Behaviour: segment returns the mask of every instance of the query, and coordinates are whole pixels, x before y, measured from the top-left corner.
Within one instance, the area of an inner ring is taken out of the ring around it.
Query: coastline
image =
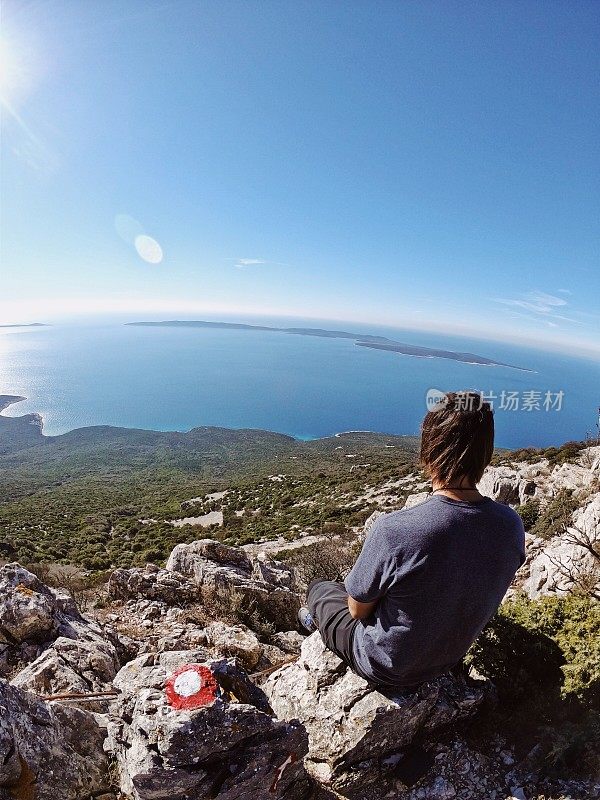
[[[0,415],[11,405],[21,402],[28,400],[26,397],[17,395],[0,395]]]
[[[410,440],[419,438],[419,434],[411,433],[392,433],[388,431],[381,431],[361,429],[355,429],[333,432],[324,436],[314,436],[308,437],[281,431],[265,428],[241,427],[210,425],[195,425],[186,430],[176,430],[160,428],[148,428],[105,424],[87,425],[71,428],[61,433],[55,434],[45,434],[43,430],[44,424],[43,416],[36,412],[30,412],[19,416],[9,417],[3,413],[9,406],[29,399],[19,395],[0,395],[0,432],[4,421],[10,424],[19,423],[37,427],[42,441],[48,442],[67,436],[96,429],[104,429],[108,431],[135,432],[141,432],[159,434],[177,434],[185,436],[195,431],[203,429],[209,431],[232,432],[248,432],[285,437],[299,443],[319,442],[357,436],[361,442],[363,436],[380,437],[389,437],[396,440]],[[538,447],[534,445],[508,446],[496,444],[494,449],[509,451],[526,447]],[[392,447],[396,446],[388,443],[383,447]]]
[[[398,434],[380,431],[366,430],[349,430],[333,433],[323,436],[313,436],[307,437],[270,429],[197,424],[186,430],[174,430],[159,428],[143,428],[105,424],[88,425],[72,428],[62,433],[48,435],[43,433],[43,416],[36,412],[30,412],[23,415],[12,417],[6,416],[3,412],[10,406],[27,400],[27,397],[18,395],[0,395],[0,425],[3,420],[25,420],[29,418],[38,426],[42,435],[46,439],[55,439],[79,431],[84,431],[93,428],[104,428],[125,431],[145,431],[162,434],[177,433],[185,435],[195,430],[204,429],[227,431],[251,431],[288,437],[300,443],[326,440],[356,434],[366,434],[374,436],[389,436],[395,438],[413,438],[414,434]]]

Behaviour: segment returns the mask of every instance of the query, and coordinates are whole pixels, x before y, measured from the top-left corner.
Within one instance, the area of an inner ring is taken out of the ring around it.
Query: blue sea
[[[224,320],[286,326],[322,327],[383,335],[411,344],[465,351],[536,370],[532,373],[496,366],[481,366],[434,358],[420,358],[360,347],[350,340],[320,338],[273,332],[197,328],[129,327],[120,319],[58,324],[41,328],[0,328],[0,394],[23,395],[28,399],[4,411],[12,416],[35,411],[43,416],[45,434],[56,435],[77,427],[102,424],[163,430],[184,430],[203,425],[268,429],[307,439],[321,437],[348,430],[368,430],[399,434],[417,434],[425,409],[426,389],[458,390],[468,388],[495,395],[496,444],[507,447],[546,446],[584,437],[588,431],[594,431],[600,399],[600,365],[598,361],[489,341],[339,322],[219,317]],[[521,404],[526,392],[539,392],[540,410],[501,410],[499,404],[501,392],[516,392]],[[545,410],[543,402],[547,391],[558,408]]]

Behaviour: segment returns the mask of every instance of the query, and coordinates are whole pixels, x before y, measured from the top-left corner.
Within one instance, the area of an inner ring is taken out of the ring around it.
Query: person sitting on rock
[[[326,646],[348,664],[354,672],[375,686],[410,689],[439,676],[459,665],[470,646],[498,608],[519,566],[524,562],[524,528],[520,517],[514,510],[483,495],[475,488],[493,454],[494,422],[491,407],[475,392],[450,392],[427,414],[422,422],[420,460],[433,485],[429,497],[413,507],[379,515],[369,529],[357,561],[343,583],[317,579],[308,586],[307,604],[298,615],[305,629],[319,631]]]

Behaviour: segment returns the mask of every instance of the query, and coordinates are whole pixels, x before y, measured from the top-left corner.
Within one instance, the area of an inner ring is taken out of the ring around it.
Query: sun
[[[12,107],[19,104],[28,94],[34,83],[34,62],[28,49],[16,39],[1,34],[0,39],[0,97],[5,104]]]
[[[0,37],[0,94],[10,94],[19,81],[19,64],[17,59],[10,44],[4,37]]]

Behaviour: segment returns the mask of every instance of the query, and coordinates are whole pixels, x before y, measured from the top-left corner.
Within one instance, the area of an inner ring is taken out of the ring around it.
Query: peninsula
[[[306,336],[314,336],[324,338],[337,338],[353,340],[358,346],[387,351],[410,356],[425,358],[440,358],[472,364],[487,366],[500,366],[528,372],[535,372],[535,370],[498,361],[472,353],[425,347],[400,342],[387,337],[341,331],[316,328],[289,328],[239,323],[220,322],[197,320],[169,320],[165,321],[145,321],[124,323],[131,326],[163,327],[212,328],[240,330],[255,330],[275,332]]]

